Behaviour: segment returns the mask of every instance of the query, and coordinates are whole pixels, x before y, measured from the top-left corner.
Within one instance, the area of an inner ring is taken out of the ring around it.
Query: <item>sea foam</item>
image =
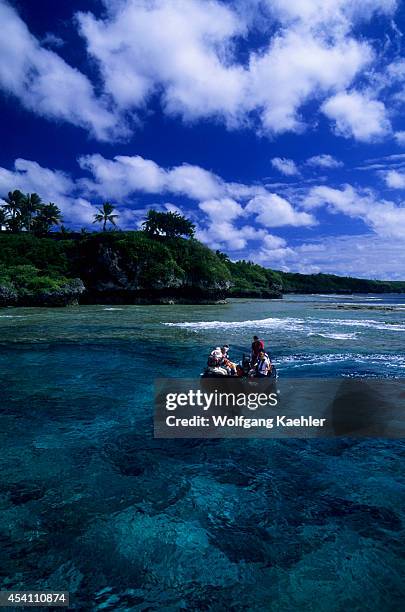
[[[326,337],[338,339],[349,339],[350,334],[344,334],[325,330],[325,327],[329,328],[338,327],[354,327],[386,331],[405,332],[405,325],[401,322],[387,322],[370,319],[319,319],[310,317],[306,319],[300,318],[281,318],[273,317],[273,318],[239,321],[216,321],[166,322],[162,324],[171,327],[177,327],[191,330],[196,332],[200,331],[213,329],[224,330],[240,329],[273,330],[277,329],[302,332],[307,334],[322,335],[328,334]]]

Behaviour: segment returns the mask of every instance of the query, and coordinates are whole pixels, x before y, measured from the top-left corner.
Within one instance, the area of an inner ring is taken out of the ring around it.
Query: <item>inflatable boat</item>
[[[248,380],[254,379],[258,380],[254,373],[254,369],[249,359],[244,356],[241,361],[237,364],[236,373],[229,370],[230,369],[220,365],[207,365],[200,374],[201,378],[217,378],[233,380],[250,379]],[[272,368],[267,377],[260,377],[270,381],[276,382],[277,374],[276,366],[272,363]]]

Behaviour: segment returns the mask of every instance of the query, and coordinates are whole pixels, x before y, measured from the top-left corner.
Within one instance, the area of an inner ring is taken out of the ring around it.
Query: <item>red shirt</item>
[[[252,354],[255,356],[253,357],[258,357],[259,354],[261,350],[264,350],[264,341],[260,339],[259,340],[253,341],[252,344]]]

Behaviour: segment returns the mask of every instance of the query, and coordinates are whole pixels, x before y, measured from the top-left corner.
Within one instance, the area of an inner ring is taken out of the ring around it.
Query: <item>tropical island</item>
[[[212,250],[194,238],[195,226],[190,220],[176,212],[160,212],[150,208],[140,230],[122,231],[117,228],[118,213],[111,203],[105,202],[94,216],[94,223],[101,224],[101,230],[92,232],[84,228],[78,233],[63,226],[61,210],[52,202],[45,204],[37,194],[23,194],[19,189],[8,193],[0,207],[0,306],[57,306],[98,303],[214,303],[230,297],[280,299],[284,293],[405,293],[405,282],[370,280],[324,274],[299,274],[268,269],[250,261],[233,261],[224,253]]]

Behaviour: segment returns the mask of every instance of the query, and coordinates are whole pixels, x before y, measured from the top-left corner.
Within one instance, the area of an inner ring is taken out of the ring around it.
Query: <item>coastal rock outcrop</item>
[[[0,285],[0,307],[15,306],[60,306],[75,305],[79,303],[80,297],[84,292],[85,288],[81,279],[77,278],[72,278],[57,286],[46,288],[33,289],[31,288],[14,286],[13,284],[7,285]]]
[[[0,306],[16,306],[18,299],[18,293],[16,289],[12,285],[6,284],[0,284]]]
[[[0,306],[60,306],[78,303],[199,304],[219,303],[229,298],[246,298],[277,299],[288,293],[321,293],[332,294],[375,293],[400,293],[405,291],[405,282],[359,279],[318,273],[309,275],[272,270],[246,260],[232,261],[224,252],[212,250],[193,238],[170,237],[158,235],[150,236],[145,231],[112,231],[108,232],[54,232],[46,236],[37,236],[27,232],[16,234],[0,231]]]
[[[29,305],[48,306],[59,306],[76,305],[79,303],[81,295],[85,292],[85,287],[83,281],[79,278],[68,279],[68,281],[57,288],[40,292],[35,296],[29,296]]]
[[[185,241],[181,241],[177,250],[156,240],[142,240],[134,241],[129,237],[116,235],[90,238],[81,244],[77,272],[83,280],[86,288],[82,301],[90,303],[98,302],[109,303],[160,303],[164,304],[183,303],[214,303],[225,298],[231,284],[228,271],[224,266],[219,270],[207,260],[216,256],[200,243],[193,243],[194,250],[200,250],[199,259]]]

